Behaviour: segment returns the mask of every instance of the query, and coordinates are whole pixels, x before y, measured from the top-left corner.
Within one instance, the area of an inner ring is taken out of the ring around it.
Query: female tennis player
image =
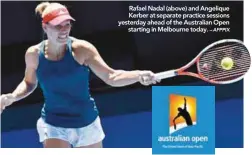
[[[141,71],[137,70],[133,71],[115,70],[108,66],[103,60],[94,46],[87,41],[74,38],[69,36],[71,28],[71,21],[75,20],[69,13],[66,7],[58,3],[41,2],[36,8],[36,12],[41,14],[42,20],[42,27],[48,39],[41,42],[28,48],[25,57],[26,66],[24,79],[12,93],[1,95],[1,111],[14,102],[18,101],[26,97],[33,92],[39,82],[45,98],[45,102],[41,112],[41,116],[37,123],[37,129],[40,141],[45,148],[52,147],[87,147],[91,148],[98,147],[102,147],[102,142],[105,137],[100,121],[99,114],[94,100],[91,96],[89,90],[89,68],[102,80],[109,85],[116,87],[120,87],[133,84],[139,82],[144,85],[154,84],[161,81],[154,78],[154,73],[150,71]]]

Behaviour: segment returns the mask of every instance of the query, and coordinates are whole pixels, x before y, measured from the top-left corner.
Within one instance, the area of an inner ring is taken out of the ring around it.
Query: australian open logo
[[[196,98],[188,96],[177,95],[175,94],[170,94],[169,99],[170,104],[169,121],[170,122],[169,127],[169,133],[171,134],[177,131],[191,126],[196,125],[197,121],[197,113],[196,109],[197,107]]]

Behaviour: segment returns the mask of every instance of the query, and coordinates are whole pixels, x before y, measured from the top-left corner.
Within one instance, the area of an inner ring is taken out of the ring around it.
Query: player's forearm
[[[180,116],[176,116],[173,120],[175,123],[175,120]]]
[[[139,81],[140,73],[141,72],[137,70],[133,71],[128,71],[118,70],[116,71],[112,74],[109,76],[108,84],[115,87],[120,87],[133,84]]]
[[[15,98],[15,102],[16,101],[20,100],[26,97],[32,93],[35,89],[37,85],[37,83],[35,84],[31,84],[24,81],[22,81],[18,86],[12,93]]]

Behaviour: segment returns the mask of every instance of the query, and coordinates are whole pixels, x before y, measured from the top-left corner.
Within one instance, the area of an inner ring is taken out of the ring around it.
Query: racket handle
[[[155,74],[155,78],[159,79],[163,79],[173,77],[177,75],[176,72],[176,70],[169,70],[171,71],[167,71],[158,73]]]

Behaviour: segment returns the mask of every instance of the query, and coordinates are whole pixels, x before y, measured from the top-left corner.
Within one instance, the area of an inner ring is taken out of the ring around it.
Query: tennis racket
[[[176,130],[176,125],[175,121],[173,121],[174,125],[174,130]]]
[[[245,73],[250,69],[251,59],[248,51],[242,41],[234,39],[224,39],[213,43],[204,48],[193,60],[186,65],[180,68],[162,72],[155,74],[155,78],[160,79],[164,79],[174,77],[180,75],[192,76],[214,84],[228,84],[236,82],[240,80],[244,77]],[[227,61],[232,63],[232,67],[228,69],[223,67],[223,61]],[[195,64],[197,68],[197,72],[191,72],[186,70],[193,66]]]

